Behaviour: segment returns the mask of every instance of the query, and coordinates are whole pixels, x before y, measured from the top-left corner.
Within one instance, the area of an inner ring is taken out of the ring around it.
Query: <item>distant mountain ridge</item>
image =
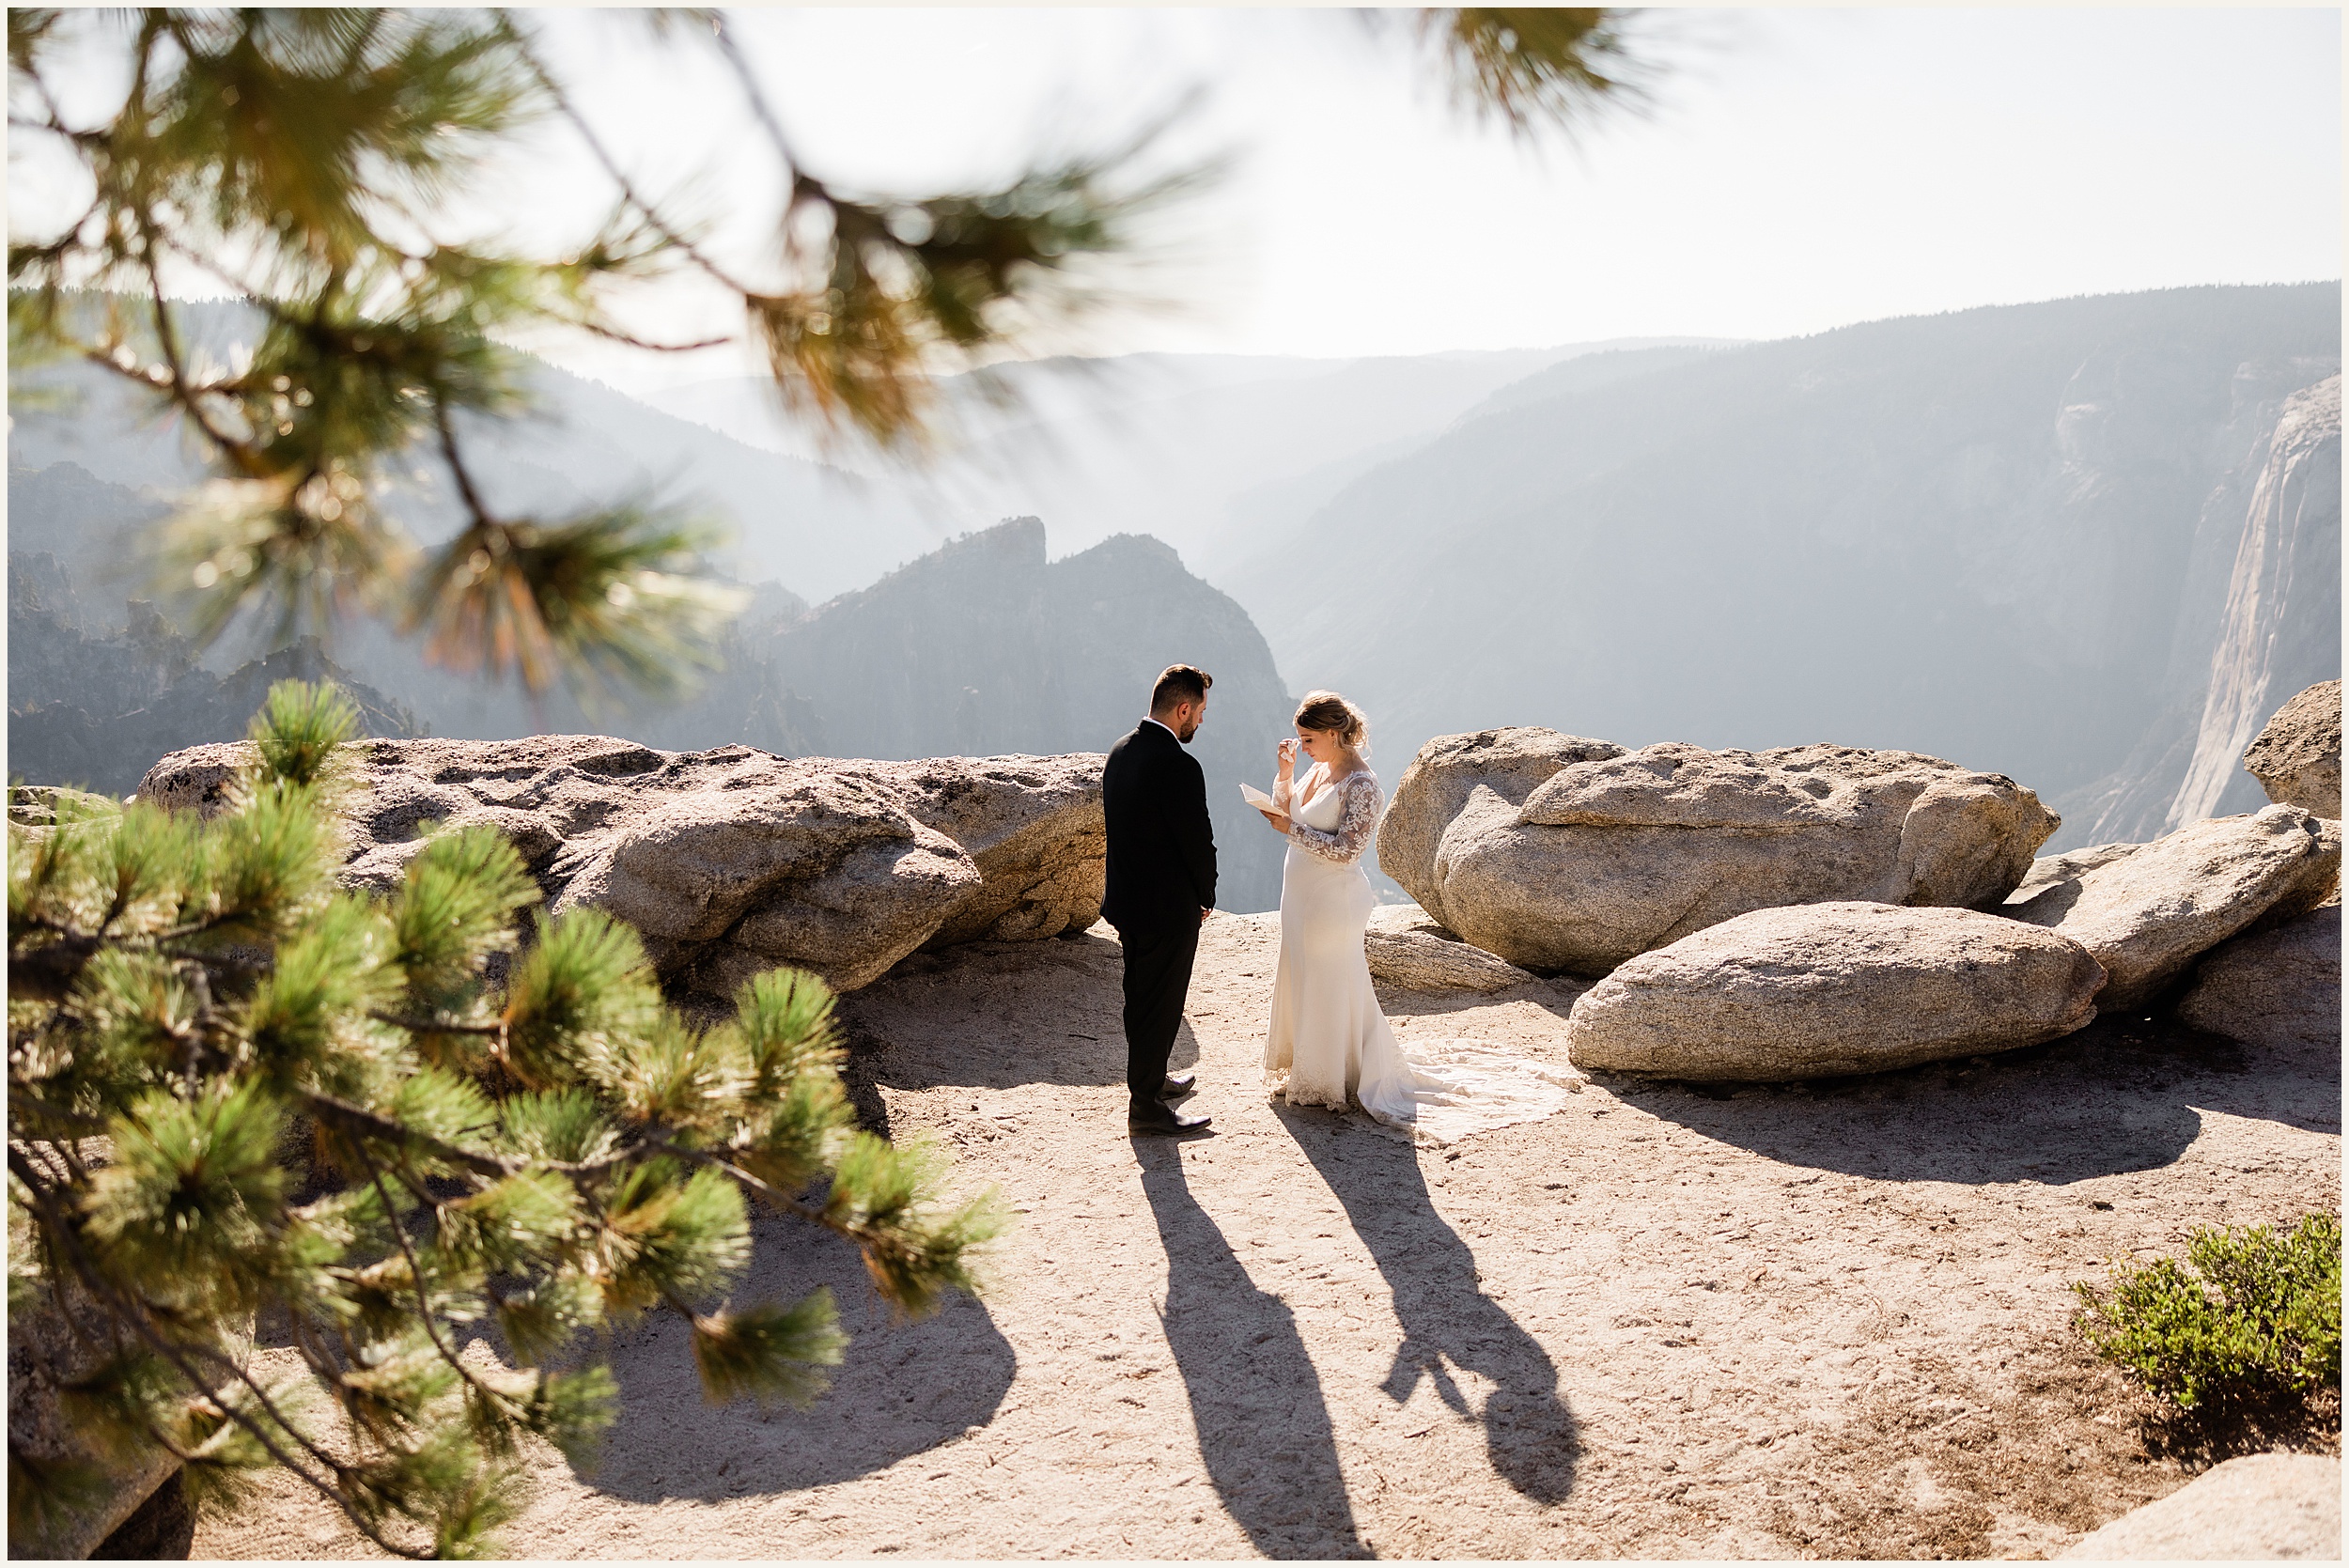
[[[2020,779],[2068,816],[2052,846],[2153,836],[2198,815],[2257,803],[2257,786],[2233,765],[2237,734],[2305,684],[2340,675],[2339,284],[2108,295],[1875,322],[1780,342],[1724,346],[1688,340],[1346,365],[1220,360],[1112,394],[1077,365],[1037,372],[1043,395],[986,430],[1004,447],[1139,421],[1152,429],[1159,456],[1089,451],[1059,479],[1050,537],[1076,552],[1051,561],[1034,520],[949,539],[969,508],[888,476],[852,482],[641,406],[616,391],[545,370],[559,420],[485,438],[501,496],[556,506],[660,481],[723,498],[779,576],[820,606],[769,582],[699,697],[590,714],[425,667],[413,644],[359,625],[327,652],[437,733],[496,737],[540,728],[614,730],[673,750],[740,742],[792,754],[1099,748],[1131,723],[1149,674],[1176,658],[1205,663],[1220,679],[1201,751],[1218,783],[1219,831],[1267,852],[1233,883],[1253,901],[1277,893],[1277,845],[1226,785],[1264,774],[1294,686],[1336,686],[1367,706],[1389,781],[1431,735],[1533,722],[1634,745],[1662,738],[1750,748],[1828,739],[1929,752]],[[12,547],[53,551],[81,589],[88,637],[125,626],[98,573],[126,560],[155,499],[124,488],[194,474],[175,432],[141,427],[108,384],[71,420],[27,411],[10,431]],[[1161,518],[1151,538],[1121,520]]]
[[[52,554],[8,552],[8,768],[12,780],[75,786],[120,796],[132,792],[154,761],[176,749],[241,737],[273,682],[292,678],[334,681],[350,694],[366,736],[402,736],[416,732],[413,715],[330,660],[315,639],[306,639],[220,675],[199,666],[193,646],[146,603],[128,604],[125,626],[115,628],[83,605],[67,570]]]
[[[1696,339],[1626,339],[1531,349],[1315,360],[1264,356],[1142,354],[1107,359],[1060,359],[1008,365],[942,382],[943,441],[932,462],[920,472],[864,463],[876,489],[930,515],[1046,517],[1065,548],[1080,549],[1119,533],[1145,534],[1172,544],[1193,567],[1215,579],[1253,523],[1234,500],[1267,486],[1283,486],[1293,505],[1317,505],[1355,471],[1431,439],[1499,390],[1562,362],[1608,351],[1723,341]],[[654,405],[773,450],[815,450],[801,428],[782,424],[770,384],[731,379],[646,394]]]
[[[2108,296],[1891,320],[1658,363],[1626,355],[1571,362],[1546,375],[1607,379],[1538,396],[1538,377],[1412,453],[1369,470],[1310,517],[1258,528],[1256,552],[1218,578],[1265,629],[1291,681],[1346,690],[1406,753],[1432,735],[1532,722],[1633,745],[1665,739],[1754,748],[1828,739],[1927,752],[2015,776],[2060,801],[2122,768],[2176,702],[2200,714],[2247,509],[2288,400],[2340,371],[2340,286],[2318,284]],[[2339,470],[2317,454],[2303,465],[2299,587],[2263,632],[2292,651],[2263,677],[2277,700],[2339,671]],[[2157,833],[2182,781],[2190,739],[2151,810],[2080,816],[2053,843],[2066,846],[2092,816],[2102,837]],[[2226,811],[2256,799],[2256,784],[2235,775],[2211,804]],[[2322,593],[2324,549],[2333,551],[2331,608]]]
[[[1187,571],[1174,549],[1147,536],[1119,536],[1057,560],[1048,560],[1045,524],[1025,517],[957,539],[864,590],[832,600],[775,632],[764,652],[805,725],[796,737],[801,750],[828,755],[883,758],[1104,751],[1143,716],[1154,678],[1172,662],[1197,663],[1215,679],[1193,751],[1206,771],[1221,864],[1220,907],[1252,911],[1277,906],[1284,843],[1239,799],[1242,779],[1268,784],[1294,707],[1262,635],[1237,602]]]
[[[531,416],[496,422],[459,421],[474,451],[473,467],[494,505],[518,514],[559,515],[621,500],[657,498],[717,521],[734,536],[722,559],[742,580],[779,579],[817,598],[849,589],[928,551],[964,526],[906,496],[824,464],[749,447],[705,427],[662,413],[617,390],[521,354],[525,379],[542,407]],[[172,421],[156,422],[150,396],[92,367],[68,364],[37,371],[37,383],[62,390],[74,400],[65,408],[13,407],[8,444],[10,469],[44,470],[68,461],[112,484],[161,491],[183,489],[210,476],[189,441]],[[401,484],[384,505],[423,540],[444,537],[459,514],[435,458],[419,462],[422,481],[406,478],[405,465],[391,465]],[[179,306],[188,334],[224,355],[251,325],[228,303],[197,302]]]

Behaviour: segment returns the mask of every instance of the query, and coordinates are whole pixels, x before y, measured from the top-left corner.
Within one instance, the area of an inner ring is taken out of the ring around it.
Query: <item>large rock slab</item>
[[[2066,1559],[2117,1560],[2339,1560],[2342,1555],[2341,1462],[2337,1456],[2280,1452],[2243,1456],[2223,1462],[2170,1496],[2142,1506],[2092,1532],[2061,1555]]]
[[[77,1498],[44,1498],[45,1505],[26,1510],[20,1529],[13,1508],[8,1547],[11,1560],[86,1559],[181,1469],[179,1461],[167,1451],[151,1445],[116,1453],[84,1436],[68,1421],[64,1399],[74,1383],[95,1372],[108,1350],[97,1307],[76,1284],[47,1285],[8,1313],[7,1419],[9,1446],[37,1461],[91,1466],[95,1472],[90,1492]],[[219,1346],[238,1368],[246,1364],[253,1345],[249,1321]]]
[[[2281,919],[2317,906],[2338,883],[2341,857],[2340,829],[2291,805],[2272,805],[2254,815],[2206,819],[2082,870],[2003,907],[2002,913],[2069,936],[2094,955],[2111,976],[2100,1004],[2108,1010],[2143,1005],[2186,971],[2197,957],[2270,913]]]
[[[345,885],[388,892],[424,844],[420,825],[488,823],[507,833],[557,910],[598,907],[635,925],[663,977],[723,996],[750,975],[783,963],[814,970],[841,990],[865,986],[915,948],[977,939],[1033,939],[1084,928],[1098,917],[1105,862],[1097,754],[893,762],[778,757],[739,746],[673,753],[606,737],[560,736],[495,742],[444,739],[367,740],[348,748],[356,782]],[[167,806],[212,814],[250,751],[241,743],[174,753],[149,771],[138,794]]]
[[[1539,984],[1539,977],[1461,940],[1434,921],[1418,906],[1408,905],[1381,906],[1372,912],[1365,935],[1365,957],[1374,979],[1404,989],[1421,992],[1470,991],[1488,994],[1529,983]]]
[[[2005,903],[2022,904],[2055,887],[2078,881],[2086,873],[2129,856],[2145,846],[2135,843],[2114,843],[2089,846],[2053,856],[2036,858]]]
[[[1423,746],[1395,786],[1378,827],[1376,850],[1379,868],[1403,887],[1430,917],[1441,924],[1445,919],[1441,882],[1435,869],[1443,834],[1480,788],[1498,797],[1511,807],[1521,805],[1532,790],[1568,765],[1622,756],[1626,749],[1610,742],[1570,736],[1542,727],[1517,726],[1436,737]]]
[[[1780,1081],[1876,1071],[2037,1044],[2071,1032],[2093,1019],[2105,971],[2077,942],[1998,916],[1968,909],[1898,907],[1877,902],[1841,901],[1748,912],[1627,961],[1580,998],[1568,1020],[1567,1051],[1575,1066],[1717,1081]]]
[[[1380,863],[1434,917],[1465,939],[1532,971],[1603,974],[1626,959],[1757,908],[1844,900],[1969,908],[1998,905],[2030,868],[2032,853],[2060,824],[2029,789],[2000,775],[1972,771],[1931,756],[1822,744],[1753,753],[1664,743],[1632,752],[1541,730],[1511,730],[1432,741],[1404,778],[1379,833]]]
[[[2342,699],[2341,682],[2338,679],[2316,684],[2298,693],[2275,713],[2243,754],[2243,767],[2257,778],[2272,802],[2297,806],[2322,817],[2341,818]]]
[[[2272,927],[2232,938],[2207,954],[2197,967],[2192,985],[2177,1004],[2177,1016],[2192,1026],[2257,1046],[2313,1045],[2337,1049],[2341,1042],[2341,906],[2334,904]]]

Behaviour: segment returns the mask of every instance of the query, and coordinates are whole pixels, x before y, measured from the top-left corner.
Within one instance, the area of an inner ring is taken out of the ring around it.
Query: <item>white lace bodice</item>
[[[1326,784],[1327,768],[1319,764],[1292,784],[1275,784],[1275,803],[1291,817],[1288,837],[1299,846],[1323,860],[1342,865],[1357,862],[1369,847],[1380,813],[1382,800],[1377,780],[1367,768],[1356,771],[1333,785]],[[1293,803],[1301,796],[1303,805]]]

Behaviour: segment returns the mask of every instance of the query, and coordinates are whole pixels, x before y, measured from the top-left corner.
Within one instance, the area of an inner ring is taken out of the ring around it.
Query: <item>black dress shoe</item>
[[[1128,1125],[1130,1132],[1156,1135],[1177,1135],[1204,1128],[1210,1124],[1210,1117],[1187,1115],[1161,1102],[1136,1102],[1129,1105]]]
[[[1174,1074],[1169,1073],[1158,1093],[1159,1100],[1174,1100],[1192,1094],[1195,1089],[1195,1073]]]

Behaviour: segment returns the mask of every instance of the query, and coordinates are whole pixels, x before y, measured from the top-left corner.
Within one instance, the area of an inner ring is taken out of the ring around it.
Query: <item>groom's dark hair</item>
[[[1214,682],[1208,674],[1193,666],[1178,663],[1167,667],[1158,677],[1153,687],[1150,711],[1154,714],[1168,711],[1185,702],[1200,703],[1205,701],[1207,691]]]

